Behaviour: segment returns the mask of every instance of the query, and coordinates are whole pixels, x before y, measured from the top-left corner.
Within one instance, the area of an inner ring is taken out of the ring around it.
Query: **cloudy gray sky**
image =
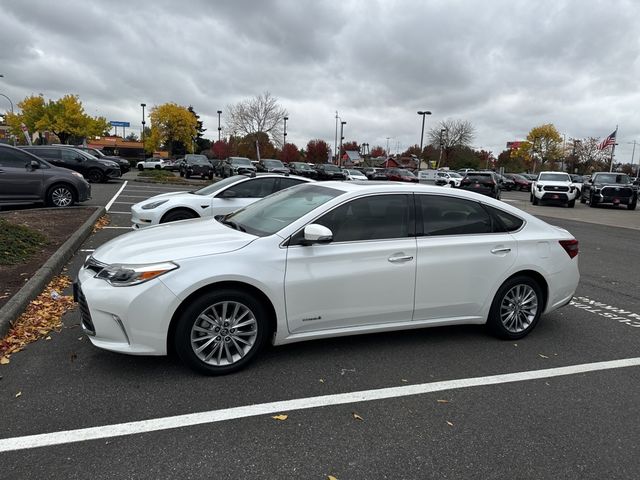
[[[89,114],[130,122],[134,131],[141,128],[141,101],[150,106],[170,101],[193,106],[203,119],[209,138],[217,137],[217,110],[265,91],[271,92],[289,112],[288,140],[302,147],[312,138],[322,138],[333,146],[336,110],[345,122],[345,139],[386,147],[388,136],[392,152],[420,142],[421,121],[416,111],[426,109],[434,112],[427,120],[427,128],[444,119],[470,120],[476,128],[475,145],[499,153],[508,141],[521,139],[537,124],[552,123],[568,138],[605,137],[619,125],[616,159],[630,162],[633,140],[640,141],[639,80],[640,76],[640,2],[633,0],[509,0],[338,0],[127,1],[115,0],[3,0],[0,10],[0,91],[16,102],[28,95],[41,93],[48,99],[71,93],[79,94]],[[6,100],[0,96],[0,109],[7,109]]]

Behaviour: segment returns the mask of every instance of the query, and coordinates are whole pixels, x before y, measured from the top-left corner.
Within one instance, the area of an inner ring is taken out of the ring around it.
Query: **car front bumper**
[[[115,287],[100,279],[94,278],[95,272],[81,268],[74,290],[79,301],[83,329],[94,346],[107,350],[134,355],[165,355],[167,351],[167,335],[172,316],[181,301],[158,278],[142,284],[128,287]]]
[[[131,206],[131,220],[133,229],[138,229],[150,226],[159,224],[161,216],[161,212],[157,212],[153,210],[144,210],[138,206]]]

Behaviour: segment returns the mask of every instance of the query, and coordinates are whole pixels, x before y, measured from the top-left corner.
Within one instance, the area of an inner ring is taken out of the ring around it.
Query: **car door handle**
[[[388,261],[392,263],[396,263],[409,261],[413,260],[414,257],[412,256],[393,256],[388,258]]]
[[[511,248],[507,247],[497,247],[491,250],[492,255],[493,254],[507,253],[511,251]]]

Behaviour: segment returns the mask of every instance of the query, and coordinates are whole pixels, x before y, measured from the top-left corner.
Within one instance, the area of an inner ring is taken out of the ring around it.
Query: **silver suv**
[[[39,203],[44,203],[49,206],[60,207],[70,206],[77,202],[81,202],[91,198],[91,188],[89,184],[80,173],[64,168],[54,166],[30,153],[8,145],[0,144],[0,205],[13,205]]]

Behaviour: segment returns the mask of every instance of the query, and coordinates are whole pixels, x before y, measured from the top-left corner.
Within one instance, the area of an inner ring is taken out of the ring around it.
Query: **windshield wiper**
[[[237,222],[230,220],[228,220],[226,216],[219,216],[215,218],[217,219],[216,220],[223,224],[231,227],[232,228],[242,232],[246,232],[246,230],[242,225]]]

